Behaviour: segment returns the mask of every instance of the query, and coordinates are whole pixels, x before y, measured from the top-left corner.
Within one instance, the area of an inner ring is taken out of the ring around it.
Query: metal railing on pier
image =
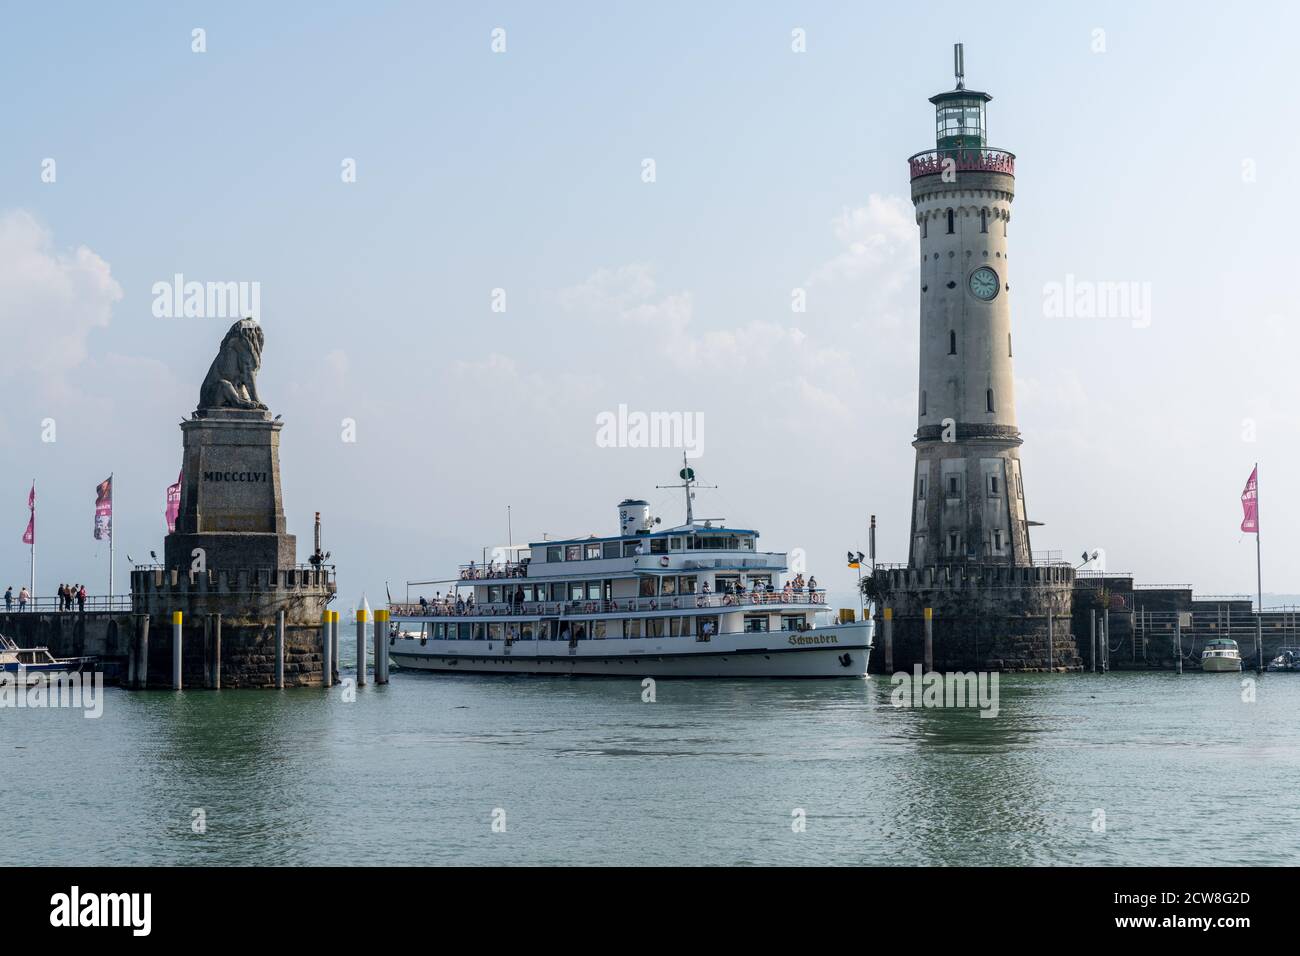
[[[39,596],[34,599],[29,599],[24,610],[15,594],[11,605],[0,606],[0,610],[9,613],[33,612],[74,614],[84,610],[86,612],[129,612],[133,609],[130,595],[88,595],[83,605],[75,600],[69,604],[56,596],[52,597]]]

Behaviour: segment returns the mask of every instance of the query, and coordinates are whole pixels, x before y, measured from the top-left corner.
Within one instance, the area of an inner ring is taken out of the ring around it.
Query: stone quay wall
[[[1074,571],[1070,565],[1020,566],[968,564],[876,570],[872,583],[877,603],[875,648],[872,655],[872,672],[885,673],[885,609],[892,614],[892,663],[894,670],[910,670],[916,664],[924,665],[925,608],[932,610],[933,667],[939,671],[984,670],[1006,672],[1079,671],[1082,667],[1071,623]]]
[[[220,570],[184,573],[174,569],[144,568],[132,571],[132,598],[137,619],[149,621],[148,651],[143,650],[138,623],[136,638],[129,651],[128,672],[135,673],[147,653],[146,680],[149,687],[171,687],[172,674],[172,614],[179,610],[182,615],[182,678],[184,687],[211,687],[217,679],[217,621],[220,625],[220,687],[225,688],[263,688],[275,686],[275,643],[278,612],[285,611],[285,686],[323,686],[321,628],[322,613],[337,592],[332,570],[297,567]]]

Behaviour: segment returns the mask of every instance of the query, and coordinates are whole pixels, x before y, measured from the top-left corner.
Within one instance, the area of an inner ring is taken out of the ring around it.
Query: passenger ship
[[[401,667],[437,671],[657,677],[865,677],[874,628],[870,620],[839,623],[817,621],[827,616],[824,591],[786,585],[781,575],[788,570],[785,553],[758,551],[758,532],[694,519],[691,506],[694,471],[686,466],[681,473],[687,501],[686,524],[661,531],[645,500],[624,500],[619,505],[619,534],[539,542],[512,550],[488,566],[464,565],[453,578],[422,584],[448,584],[448,597],[429,604],[391,604],[390,658]]]

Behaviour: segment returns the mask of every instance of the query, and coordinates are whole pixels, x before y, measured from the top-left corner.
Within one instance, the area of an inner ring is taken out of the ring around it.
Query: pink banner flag
[[[167,487],[166,500],[166,520],[168,533],[174,533],[179,509],[183,469],[178,475],[177,483]]]
[[[95,515],[94,538],[98,540],[112,537],[112,476],[97,485]]]
[[[33,483],[28,500],[28,505],[30,513],[28,525],[23,535],[22,543],[30,545],[34,543],[35,529],[34,525],[35,517],[34,513],[35,505],[35,485]]]
[[[1257,465],[1249,478],[1241,497],[1244,515],[1241,525],[1241,532],[1259,534],[1257,488]]]

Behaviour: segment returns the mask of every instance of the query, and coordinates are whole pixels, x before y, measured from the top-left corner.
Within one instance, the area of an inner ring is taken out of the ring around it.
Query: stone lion
[[[234,323],[227,333],[201,387],[199,409],[216,408],[267,409],[267,405],[261,401],[256,388],[255,377],[260,367],[260,358],[264,340],[264,334],[259,324],[251,319],[244,319]]]

